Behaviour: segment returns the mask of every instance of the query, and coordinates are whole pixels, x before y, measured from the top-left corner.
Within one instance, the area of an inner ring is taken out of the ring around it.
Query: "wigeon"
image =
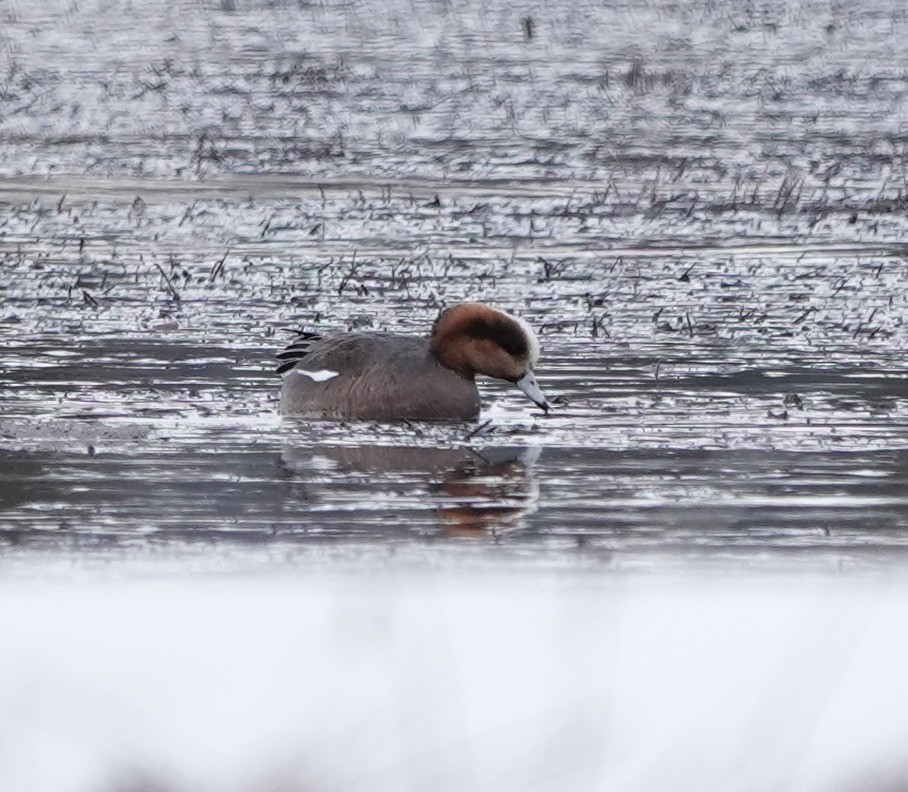
[[[281,362],[277,370],[283,377],[280,408],[283,415],[316,418],[391,421],[397,420],[474,421],[480,413],[480,399],[474,376],[481,374],[512,382],[546,413],[551,407],[537,384],[533,371],[541,350],[537,338],[528,324],[521,319],[480,303],[462,303],[444,310],[436,320],[428,338],[382,333],[343,333],[324,338],[303,332],[278,356]]]

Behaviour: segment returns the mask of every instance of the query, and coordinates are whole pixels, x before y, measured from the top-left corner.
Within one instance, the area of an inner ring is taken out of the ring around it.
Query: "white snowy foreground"
[[[896,790],[908,785],[908,585],[893,578],[775,575],[570,575],[534,571],[511,573],[400,572],[222,577],[192,580],[13,581],[0,586],[0,789],[21,792],[345,791],[422,790],[610,790]]]

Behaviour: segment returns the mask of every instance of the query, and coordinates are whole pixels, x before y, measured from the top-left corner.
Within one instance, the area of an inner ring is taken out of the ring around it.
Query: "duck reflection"
[[[537,511],[539,490],[532,468],[542,450],[538,447],[448,448],[361,445],[316,447],[285,444],[282,454],[282,466],[307,487],[306,500],[331,501],[333,485],[348,492],[351,486],[359,488],[364,507],[377,510],[388,508],[387,496],[419,497],[425,500],[427,510],[434,512],[442,529],[450,536],[486,538],[521,529],[527,516]],[[363,474],[366,479],[357,479],[355,474]],[[330,489],[321,489],[318,484],[327,485]]]
[[[541,450],[534,447],[498,460],[488,449],[485,453],[476,452],[471,460],[447,472],[441,481],[433,484],[431,490],[438,501],[437,512],[444,528],[452,535],[467,536],[497,535],[523,527],[525,517],[537,510],[539,496],[538,484],[532,474],[532,465]]]

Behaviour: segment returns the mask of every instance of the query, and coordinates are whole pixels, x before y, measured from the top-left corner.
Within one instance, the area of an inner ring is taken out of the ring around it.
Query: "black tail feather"
[[[276,370],[278,374],[282,374],[291,369],[308,354],[311,344],[322,339],[319,334],[307,332],[300,332],[287,347],[276,355],[277,358],[280,362]]]

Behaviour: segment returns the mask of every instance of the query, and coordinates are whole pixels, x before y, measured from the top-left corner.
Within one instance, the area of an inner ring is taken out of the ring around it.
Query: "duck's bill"
[[[551,406],[543,394],[532,372],[529,372],[520,379],[516,381],[516,385],[529,399],[546,412],[550,410]]]

